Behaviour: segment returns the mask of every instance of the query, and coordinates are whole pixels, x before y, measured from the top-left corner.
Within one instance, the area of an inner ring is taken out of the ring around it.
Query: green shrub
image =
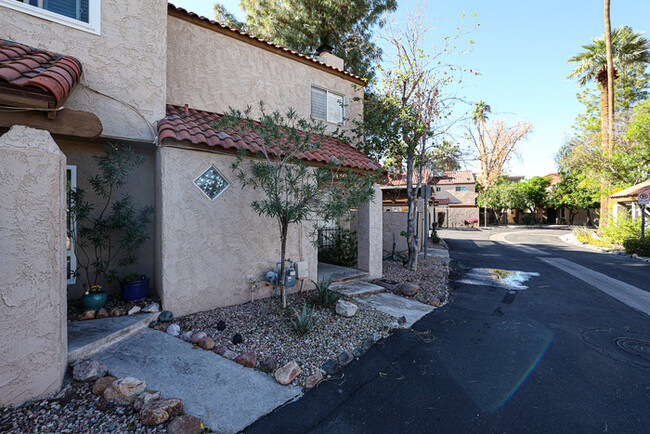
[[[623,245],[624,241],[628,239],[635,239],[641,237],[641,223],[640,219],[633,220],[630,216],[623,215],[619,215],[615,221],[614,218],[609,218],[606,226],[599,230],[604,240],[612,244]]]
[[[442,227],[444,223],[445,219],[445,212],[438,212],[438,227]]]
[[[434,243],[439,243],[440,241],[440,239],[437,233],[436,223],[433,223],[432,227],[431,240]]]
[[[319,305],[329,308],[336,304],[336,302],[343,296],[338,292],[329,288],[332,282],[330,277],[327,281],[323,279],[317,283],[312,280],[316,287],[316,293],[315,302]]]
[[[593,231],[585,227],[572,228],[572,232],[576,239],[580,242],[596,246],[601,247],[611,248],[612,246],[607,242],[599,238],[592,237]]]
[[[645,237],[633,238],[629,238],[623,241],[623,245],[627,254],[636,254],[640,256],[646,257],[650,257],[650,236],[643,236]]]
[[[526,225],[531,225],[533,221],[533,217],[532,214],[526,214],[521,218],[522,222]]]
[[[354,266],[357,262],[358,248],[357,232],[353,231],[341,229],[340,234],[334,241],[334,246],[319,249],[318,256],[319,262],[324,262],[330,264],[348,267]]]
[[[316,324],[317,320],[315,316],[313,308],[309,307],[305,301],[303,305],[302,312],[295,308],[292,308],[293,310],[294,317],[291,321],[293,328],[301,335],[303,335],[310,331],[312,327]]]

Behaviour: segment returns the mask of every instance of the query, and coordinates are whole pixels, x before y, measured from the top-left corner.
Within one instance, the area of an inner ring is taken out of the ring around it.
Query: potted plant
[[[138,301],[148,296],[149,279],[144,275],[135,273],[123,277],[120,281],[122,297],[125,301]]]
[[[99,285],[94,285],[85,291],[82,299],[83,305],[87,310],[97,310],[103,307],[107,300],[107,294],[105,290]]]

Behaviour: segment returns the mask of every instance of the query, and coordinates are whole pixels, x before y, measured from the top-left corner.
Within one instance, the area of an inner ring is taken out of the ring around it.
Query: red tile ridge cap
[[[321,61],[288,48],[232,27],[226,25],[219,22],[192,12],[180,7],[178,7],[171,3],[168,3],[168,10],[172,10],[184,15],[202,20],[203,21],[220,28],[245,37],[265,44],[269,46],[283,51],[292,55],[319,65],[345,75],[360,82],[361,85],[365,87],[367,84],[367,79],[361,77]]]

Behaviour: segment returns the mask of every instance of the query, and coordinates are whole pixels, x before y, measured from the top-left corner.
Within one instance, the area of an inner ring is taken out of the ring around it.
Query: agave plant
[[[318,283],[312,280],[312,282],[316,287],[316,293],[315,302],[320,305],[328,308],[333,306],[342,296],[342,294],[334,290],[329,289],[332,282],[331,278],[326,279],[328,280],[321,279]]]
[[[302,311],[295,308],[293,308],[294,317],[291,322],[294,329],[301,335],[303,335],[310,331],[313,326],[317,323],[314,312],[313,308],[307,305],[306,300],[303,304]]]

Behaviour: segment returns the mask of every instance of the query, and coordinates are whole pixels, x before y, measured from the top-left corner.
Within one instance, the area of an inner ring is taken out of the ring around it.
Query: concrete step
[[[318,281],[331,279],[332,283],[339,283],[363,279],[368,277],[368,272],[352,268],[345,267],[322,263],[318,262]]]
[[[360,297],[386,291],[384,287],[362,280],[357,280],[333,284],[329,288],[341,293],[347,297]]]
[[[436,309],[434,307],[420,302],[390,293],[378,293],[356,300],[360,304],[365,305],[389,314],[397,318],[404,316],[406,319],[405,327],[410,327],[421,318]]]
[[[156,313],[143,314],[79,321],[68,322],[68,363],[87,358],[109,347],[114,345],[147,328],[150,323],[158,318],[160,312]]]

